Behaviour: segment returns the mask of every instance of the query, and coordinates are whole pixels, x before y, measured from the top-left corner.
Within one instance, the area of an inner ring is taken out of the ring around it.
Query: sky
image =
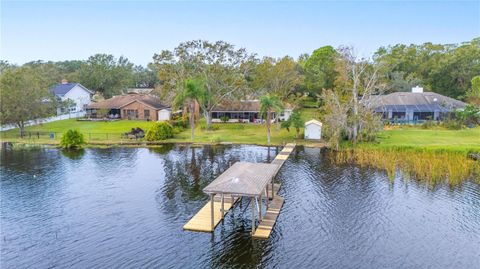
[[[86,1],[37,1],[33,2],[0,0],[0,59],[19,64],[35,60],[83,60],[96,53],[105,53],[126,57],[135,64],[145,65],[152,60],[153,54],[165,49],[172,50],[181,42],[196,39],[204,39],[212,41],[224,40],[259,56],[281,57],[288,55],[296,58],[303,53],[310,53],[321,46],[330,45],[337,47],[341,45],[354,46],[359,56],[368,58],[381,46],[399,44],[420,44],[425,42],[442,43],[461,43],[480,36],[480,0],[462,1],[281,1]]]

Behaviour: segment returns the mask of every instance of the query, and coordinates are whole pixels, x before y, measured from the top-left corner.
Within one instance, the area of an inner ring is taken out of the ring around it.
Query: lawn
[[[28,136],[24,139],[18,139],[18,129],[1,132],[0,137],[5,141],[17,141],[39,143],[56,144],[63,133],[69,129],[77,129],[85,135],[86,140],[90,143],[104,143],[111,144],[133,142],[137,141],[122,138],[121,134],[129,131],[133,128],[139,127],[146,131],[154,123],[143,121],[135,121],[123,120],[111,122],[101,122],[79,121],[74,119],[70,119],[33,126],[27,127],[26,131],[32,134],[32,137]],[[194,142],[203,143],[212,143],[227,142],[249,144],[267,144],[266,125],[252,124],[230,123],[214,124],[218,130],[208,131],[203,128],[205,121],[200,121],[195,130],[195,138]],[[277,145],[294,141],[296,135],[292,129],[289,133],[286,129],[278,129],[272,124],[271,135],[271,144]],[[174,138],[166,140],[165,142],[192,142],[190,138],[190,129],[188,128],[176,134]],[[49,133],[56,132],[56,139],[49,139]],[[40,139],[37,138],[37,132],[40,132]],[[303,140],[297,141],[300,145]]]
[[[466,150],[480,150],[480,127],[460,130],[449,130],[437,127],[433,129],[424,129],[417,127],[402,127],[383,131],[379,134],[377,144],[376,142],[375,147],[408,147],[430,149],[439,149],[465,151]]]
[[[62,133],[69,129],[74,128],[82,132],[89,143],[103,143],[107,144],[136,143],[140,141],[131,140],[122,138],[121,134],[137,127],[147,130],[153,123],[144,121],[133,121],[123,120],[111,122],[100,122],[78,121],[74,119],[59,121],[28,127],[25,130],[32,133],[32,138],[18,139],[18,130],[12,130],[0,133],[2,141],[16,141],[52,144],[58,143]],[[399,127],[382,131],[376,142],[359,144],[360,146],[377,148],[406,147],[426,149],[441,149],[459,151],[480,150],[480,127],[460,130],[448,130],[437,127],[433,129],[422,129],[418,127]],[[195,130],[195,142],[202,143],[213,143],[226,142],[246,144],[256,144],[263,145],[267,144],[266,129],[265,125],[253,124],[229,123],[214,124],[216,130],[208,131],[203,128],[205,121],[200,121]],[[294,141],[298,144],[305,144],[313,146],[320,146],[325,144],[308,142],[301,139],[295,139],[295,134],[292,127],[289,133],[286,129],[279,129],[273,124],[271,144],[276,145]],[[165,142],[190,142],[190,129],[186,129],[176,134],[174,138],[166,140]],[[303,118],[307,120],[318,117],[318,109],[303,109]],[[56,132],[56,139],[49,139],[49,132]],[[36,136],[36,132],[43,132],[39,140]]]

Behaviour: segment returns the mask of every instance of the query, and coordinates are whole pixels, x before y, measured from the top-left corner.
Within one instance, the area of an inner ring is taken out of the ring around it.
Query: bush
[[[220,129],[220,126],[216,124],[211,124],[210,130],[209,128],[208,130],[211,131],[215,131]],[[201,124],[200,127],[201,130],[207,130],[207,126],[206,124]]]
[[[459,130],[463,128],[463,125],[461,121],[457,120],[446,120],[442,122],[443,127],[444,127],[451,130]]]
[[[80,148],[86,143],[83,134],[78,131],[79,130],[70,129],[65,133],[64,133],[62,137],[60,142],[60,146],[65,149],[78,149]]]
[[[189,122],[188,119],[184,118],[186,119],[181,118],[176,120],[171,120],[170,123],[173,127],[177,127],[186,128],[189,126]]]
[[[426,120],[421,126],[421,128],[425,129],[429,129],[433,128],[436,124],[434,121],[430,120]]]
[[[219,118],[222,120],[220,121],[224,122],[224,123],[229,121],[229,117],[225,116],[223,116]]]
[[[165,139],[173,137],[173,126],[166,122],[157,122],[148,130],[145,137],[147,141],[154,141],[165,140]]]

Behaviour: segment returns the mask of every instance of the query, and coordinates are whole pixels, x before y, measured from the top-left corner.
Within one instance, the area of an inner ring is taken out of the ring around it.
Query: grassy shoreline
[[[33,138],[18,138],[18,129],[0,132],[0,141],[5,142],[48,145],[55,146],[59,144],[62,133],[71,128],[77,129],[84,134],[89,146],[157,146],[163,144],[179,143],[192,144],[207,144],[211,145],[224,144],[246,144],[267,146],[266,129],[264,125],[235,123],[215,124],[216,130],[205,130],[202,121],[196,126],[194,141],[190,140],[190,132],[188,128],[176,133],[173,138],[157,142],[151,142],[121,138],[121,134],[127,132],[132,128],[140,127],[146,131],[153,122],[137,121],[93,122],[78,121],[71,119],[27,127],[26,131],[32,133]],[[438,127],[431,129],[422,129],[418,127],[403,126],[399,127],[386,129],[379,134],[376,142],[358,144],[355,149],[365,150],[370,149],[403,151],[407,150],[439,152],[456,152],[466,154],[473,151],[480,151],[480,127],[460,130],[449,130]],[[325,141],[315,142],[295,138],[295,131],[282,129],[272,126],[271,146],[279,146],[291,142],[310,147],[326,147]],[[350,143],[343,143],[342,150],[354,148]],[[49,132],[56,132],[56,139],[49,139]],[[40,138],[36,138],[36,132],[42,132]]]

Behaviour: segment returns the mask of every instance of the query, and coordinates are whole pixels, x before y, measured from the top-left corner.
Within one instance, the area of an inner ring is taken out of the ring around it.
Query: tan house
[[[160,99],[152,95],[135,93],[126,94],[115,96],[109,99],[104,100],[92,103],[87,107],[87,117],[94,118],[102,117],[127,119],[134,120],[139,120],[162,121],[170,119],[171,111],[170,107],[163,104]]]

